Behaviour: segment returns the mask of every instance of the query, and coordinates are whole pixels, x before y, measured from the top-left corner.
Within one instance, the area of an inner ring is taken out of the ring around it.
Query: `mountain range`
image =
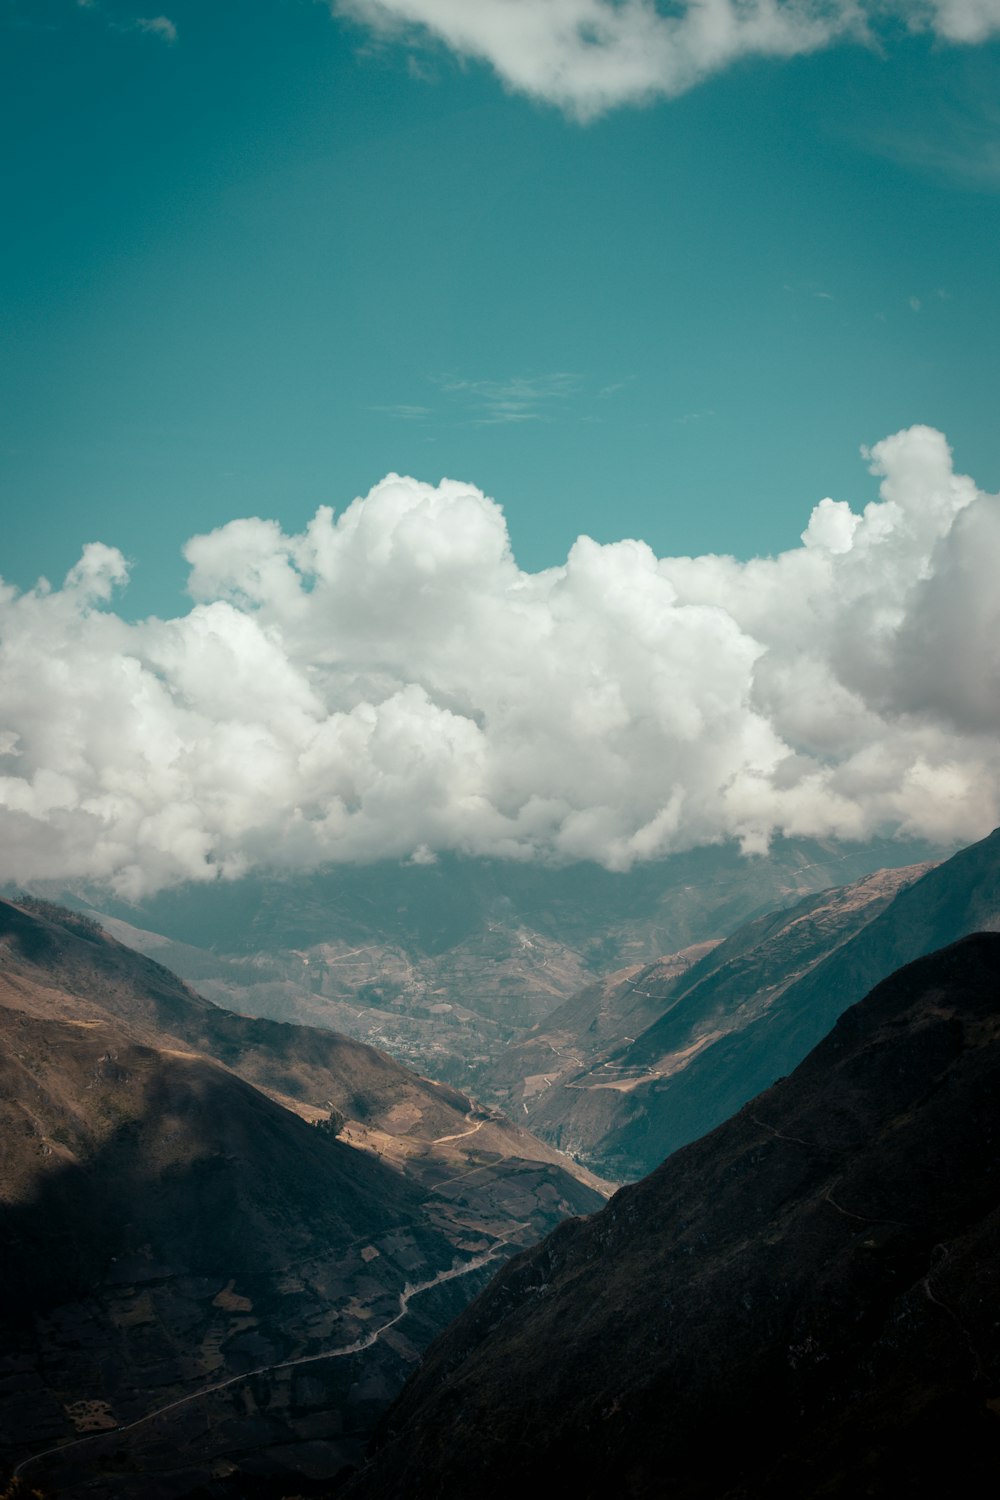
[[[74,906],[82,902],[122,941],[167,965],[206,997],[231,1010],[330,1028],[374,1045],[434,1077],[483,1093],[503,1052],[583,988],[623,967],[650,964],[678,950],[726,936],[742,924],[817,891],[856,880],[879,869],[941,857],[941,851],[915,841],[877,840],[863,844],[778,839],[766,856],[747,859],[732,842],[612,872],[590,864],[548,866],[442,855],[435,863],[335,867],[292,877],[251,875],[240,881],[166,890],[137,904],[111,900],[103,890],[54,893]]]
[[[892,1037],[903,1050],[888,1071],[940,1100],[961,1098],[972,1051],[939,1098],[916,1039],[938,1022],[930,996],[946,992],[951,1029],[992,1046],[1000,883],[1000,832],[945,861],[882,869],[816,893],[801,849],[783,848],[755,893],[781,886],[777,909],[752,908],[752,863],[703,892],[675,872],[661,901],[598,913],[565,897],[541,903],[530,932],[553,943],[571,935],[580,985],[548,1008],[522,990],[483,1056],[446,1052],[461,1027],[453,1005],[438,1042],[466,1087],[434,1081],[334,1029],[322,986],[311,992],[321,1027],[235,1012],[197,993],[157,961],[122,944],[91,915],[34,897],[0,905],[0,1186],[5,1224],[0,1303],[6,1338],[0,1362],[0,1461],[50,1492],[153,1500],[325,1493],[332,1478],[359,1464],[370,1433],[414,1370],[358,1494],[403,1495],[414,1463],[443,1496],[524,1488],[517,1445],[538,1449],[531,1484],[569,1477],[582,1493],[655,1494],[660,1462],[686,1475],[678,1495],[737,1496],[808,1493],[805,1451],[832,1452],[839,1440],[817,1420],[797,1448],[772,1442],[737,1472],[708,1469],[699,1490],[692,1455],[658,1434],[642,1381],[663,1395],[641,1330],[661,1316],[641,1277],[677,1280],[655,1347],[680,1351],[664,1378],[671,1403],[691,1375],[694,1407],[679,1406],[678,1432],[726,1420],[749,1451],[723,1354],[729,1320],[766,1308],[738,1365],[754,1390],[774,1378],[778,1412],[813,1409],[770,1345],[839,1246],[821,1232],[823,1210],[867,1227],[890,1292],[920,1259],[898,1236],[881,1259],[883,1229],[932,1225],[949,1256],[956,1220],[935,1218],[925,1135],[905,1135],[909,1120],[936,1121],[956,1184],[966,1175],[966,1126],[894,1092],[859,1103]],[[491,872],[480,871],[452,929],[432,935],[433,914],[460,880],[442,870],[407,938],[431,962],[492,982],[485,954],[495,942],[507,980],[521,973],[515,950],[531,951],[527,912],[497,905]],[[291,891],[250,904],[242,953],[215,953],[109,916],[100,920],[160,955],[249,967],[273,961]],[[369,903],[373,953],[395,921],[370,889],[341,908],[324,903],[321,879],[299,922],[309,948],[279,950],[301,962],[349,941],[335,923]],[[841,1371],[819,1406],[840,1414],[876,1355],[817,1343],[812,1325],[787,1343],[789,1369]],[[846,1072],[822,1037],[854,1035],[842,1013],[885,980],[857,1014],[883,1017],[857,1034]],[[566,1322],[534,1332],[529,1304],[545,1309],[556,1287]],[[673,900],[682,947],[649,958]],[[856,1200],[839,1187],[862,1141],[871,1146]],[[844,1318],[868,1329],[889,1313],[858,1311],[849,1267]],[[915,969],[893,970],[974,931],[981,937]],[[882,1173],[914,1207],[865,1196]],[[771,1158],[781,1144],[807,1149],[808,1173]],[[609,1183],[651,1173],[601,1211]],[[593,1389],[573,1373],[609,1371],[610,1384]],[[537,1390],[537,1427],[517,1404]],[[460,1314],[420,1368],[421,1351]],[[476,1399],[462,1396],[466,1356]],[[222,940],[236,948],[236,913]],[[887,1021],[885,993],[904,1019]],[[204,938],[191,909],[184,930]]]

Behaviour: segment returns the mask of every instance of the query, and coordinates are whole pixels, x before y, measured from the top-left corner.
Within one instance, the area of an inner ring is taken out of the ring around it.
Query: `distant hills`
[[[642,1500],[817,1500],[821,1497],[983,1495],[994,1493],[1000,1396],[1000,1322],[996,1276],[1000,1234],[1000,934],[967,938],[901,969],[848,1011],[796,1070],[587,1219],[571,1221],[507,1266],[433,1347],[381,1429],[376,1456],[344,1492],[354,1500],[487,1500],[557,1491],[592,1500],[612,1494]],[[856,978],[920,923],[930,943],[939,927],[989,912],[970,882],[990,869],[995,840],[962,856],[949,884],[927,877],[902,893],[903,913],[877,934],[878,918],[865,929],[861,955],[840,973]]]
[[[325,1031],[228,1014],[192,992],[166,969],[120,945],[85,918],[39,901],[23,907],[0,902],[0,1320],[0,1427],[7,1463],[59,1448],[27,1469],[26,1476],[65,1492],[100,1473],[103,1494],[169,1497],[210,1477],[221,1457],[274,1471],[332,1473],[352,1456],[426,1340],[488,1275],[491,1260],[532,1241],[566,1215],[600,1205],[597,1184],[566,1158],[456,1090],[423,1079],[373,1049]],[[398,1313],[406,1289],[439,1279],[396,1330],[339,1363],[312,1357],[362,1343]],[[312,1450],[320,1411],[324,1453]],[[268,1379],[235,1378],[276,1367]]]
[[[269,876],[166,891],[136,906],[108,901],[107,892],[89,892],[91,904],[119,939],[166,964],[211,1000],[245,1013],[324,1026],[372,1043],[436,1078],[478,1090],[510,1043],[519,1041],[560,1004],[599,978],[729,934],[743,923],[819,890],[852,882],[876,870],[942,857],[927,845],[890,839],[860,844],[778,839],[766,857],[744,858],[734,843],[694,850],[616,874],[587,863],[561,867],[443,856],[434,864],[334,867],[311,875]]]

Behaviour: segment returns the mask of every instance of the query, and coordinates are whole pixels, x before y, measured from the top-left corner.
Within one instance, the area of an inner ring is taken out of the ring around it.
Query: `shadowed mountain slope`
[[[229,1015],[194,994],[166,970],[116,943],[87,919],[40,902],[31,910],[0,902],[0,1452],[0,1462],[30,1460],[26,1477],[58,1493],[169,1500],[208,1480],[223,1456],[230,1469],[329,1476],[353,1458],[423,1346],[485,1281],[492,1262],[534,1241],[564,1217],[604,1202],[560,1154],[458,1092],[421,1078],[369,1047],[308,1028]]]
[[[597,1186],[595,1179],[560,1152],[494,1112],[480,1109],[466,1093],[420,1076],[377,1049],[327,1030],[234,1014],[197,995],[166,968],[111,938],[88,919],[42,902],[35,911],[0,900],[0,1000],[43,1018],[77,1020],[84,1014],[127,1026],[130,1037],[161,1046],[166,1039],[211,1057],[312,1121],[325,1119],[332,1109],[347,1119],[346,1138],[389,1155],[413,1156],[415,1147],[471,1136],[470,1115],[477,1132],[476,1146],[506,1156],[543,1161],[575,1176],[589,1188]]]
[[[277,1270],[323,1246],[333,1254],[357,1236],[420,1220],[420,1189],[388,1166],[320,1131],[203,1055],[135,1043],[124,1030],[99,1020],[49,1021],[0,1007],[0,1191],[5,1212],[1,1309],[15,1319],[48,1311],[54,1303],[92,1294],[105,1276],[114,1283],[226,1271],[234,1277]],[[427,1234],[445,1260],[452,1250],[442,1235]]]
[[[513,1261],[435,1345],[384,1424],[378,1453],[347,1489],[353,1500],[462,1500],[558,1490],[583,1497],[667,1495],[673,1500],[804,1500],[812,1496],[993,1494],[1000,1416],[1000,1303],[995,1276],[1000,1226],[1000,935],[973,935],[894,974],[847,1014],[797,1069],[709,1135],[677,1152],[648,1178],[619,1192],[601,1214],[562,1225],[544,1243]]]

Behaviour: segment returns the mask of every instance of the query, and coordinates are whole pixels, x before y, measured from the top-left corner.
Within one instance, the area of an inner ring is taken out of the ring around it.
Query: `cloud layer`
[[[952,43],[979,43],[1000,32],[1000,0],[689,0],[657,5],[656,0],[327,0],[332,9],[384,35],[438,40],[459,56],[490,64],[508,87],[587,119],[622,104],[679,94],[743,57],[786,57],[815,51],[846,38],[869,43],[879,38],[886,21]]]
[[[265,865],[294,868],[383,857],[429,859],[440,848],[523,859],[594,859],[614,868],[728,836],[760,850],[772,834],[858,838],[893,830],[940,840],[971,839],[1000,822],[1000,502],[955,473],[942,435],[918,426],[881,442],[868,456],[882,495],[860,514],[829,498],[814,507],[800,547],[772,559],[657,558],[643,542],[577,540],[564,566],[532,575],[517,568],[500,508],[472,486],[446,480],[436,487],[391,475],[338,516],[322,507],[302,536],[285,536],[276,522],[243,518],[187,543],[193,608],[181,618],[127,623],[109,607],[128,570],[118,550],[92,542],[59,590],[0,591],[0,878],[107,879],[126,895]]]

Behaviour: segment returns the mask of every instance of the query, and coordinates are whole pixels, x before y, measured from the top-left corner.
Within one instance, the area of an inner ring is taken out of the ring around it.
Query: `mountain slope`
[[[295,1470],[308,1461],[319,1474],[333,1473],[352,1455],[428,1339],[486,1278],[490,1261],[534,1240],[568,1213],[590,1210],[604,1202],[560,1154],[463,1095],[409,1072],[375,1050],[328,1032],[229,1015],[194,994],[162,967],[122,947],[85,919],[41,903],[33,911],[0,905],[0,1318],[6,1333],[0,1348],[0,1459],[40,1456],[27,1472],[68,1494],[101,1474],[99,1493],[167,1497],[186,1493],[227,1452],[229,1462]],[[415,1288],[426,1286],[412,1312],[395,1327]]]
[[[620,1181],[653,1169],[670,1152],[718,1123],[770,1082],[796,1065],[847,1008],[898,967],[974,931],[1000,929],[1000,834],[1000,830],[921,874],[919,869],[888,871],[747,925],[664,992],[664,1015],[631,1042],[606,1054],[596,1067],[564,1079],[529,1105],[525,1118],[531,1128],[584,1157],[599,1171]]]
[[[477,1149],[550,1163],[592,1188],[597,1182],[560,1152],[496,1114],[478,1108],[468,1094],[417,1075],[381,1051],[326,1030],[233,1014],[196,994],[167,969],[112,939],[87,919],[40,902],[36,912],[0,900],[0,998],[42,1018],[79,1019],[82,1001],[87,1014],[128,1026],[130,1036],[161,1046],[165,1038],[210,1056],[313,1121],[327,1118],[332,1109],[347,1119],[346,1137],[385,1154],[415,1160],[415,1148],[471,1135],[469,1115],[476,1117]]]
[[[899,891],[881,913],[787,986],[776,1004],[770,1006],[745,1029],[725,1034],[713,1049],[697,1055],[655,1101],[634,1165],[641,1170],[652,1169],[670,1151],[723,1119],[772,1080],[792,1069],[817,1044],[847,1007],[862,999],[875,985],[902,966],[974,932],[1000,930],[1000,833],[999,829],[985,839],[951,857]],[[616,1059],[624,1066],[648,1067],[659,1047],[657,1037],[646,1035]],[[629,1152],[632,1142],[612,1134],[596,1158],[610,1162],[623,1147]],[[704,1100],[711,1100],[711,1114],[705,1112]]]
[[[379,1452],[347,1491],[359,1500],[455,1500],[559,1489],[582,1497],[671,1495],[671,1500],[805,1500],[811,1496],[993,1494],[1000,1399],[1000,1309],[994,1275],[1000,1235],[1000,935],[970,937],[895,974],[849,1011],[796,1071],[587,1220],[569,1222],[509,1266],[433,1347],[383,1428]]]
[[[877,872],[849,885],[805,897],[793,907],[761,915],[687,966],[680,954],[632,973],[621,983],[606,1009],[623,1012],[629,1035],[621,1028],[579,1068],[565,1067],[565,1058],[586,1053],[586,1042],[563,1047],[563,1068],[553,1068],[547,1087],[537,1088],[524,1114],[531,1127],[620,1180],[634,1178],[658,1164],[669,1151],[711,1128],[783,1069],[772,1065],[771,1027],[779,1020],[796,984],[850,941],[889,906],[898,893],[923,875],[929,866],[921,865]],[[507,1051],[506,1068],[515,1072],[534,1037]],[[550,1038],[566,1006],[537,1031],[538,1038]],[[495,1096],[511,1108],[518,1099],[499,1088]],[[812,1039],[817,1041],[832,1022],[832,1015]]]
[[[631,966],[595,981],[558,1006],[519,1041],[511,1044],[482,1076],[479,1087],[511,1112],[529,1114],[548,1090],[600,1064],[624,1042],[631,1041],[663,1013],[664,996],[689,969],[718,945],[718,940],[708,940],[657,960],[652,964]]]
[[[421,1193],[397,1172],[305,1122],[203,1055],[136,1043],[125,1030],[97,1020],[48,1021],[0,1007],[0,1191],[6,1212],[1,1308],[11,1317],[48,1310],[56,1301],[92,1294],[103,1275],[120,1282],[125,1264],[144,1262],[142,1274],[198,1275],[225,1269],[237,1277],[272,1272],[324,1245],[337,1254],[360,1232],[377,1233],[420,1218]],[[437,1234],[436,1253],[447,1259],[452,1247]]]

